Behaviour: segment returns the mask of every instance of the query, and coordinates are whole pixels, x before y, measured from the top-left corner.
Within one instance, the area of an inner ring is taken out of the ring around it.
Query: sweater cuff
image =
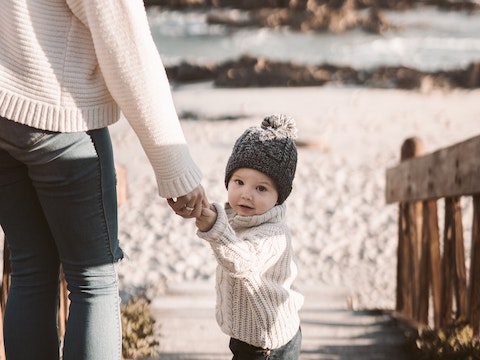
[[[158,151],[159,155],[147,154],[154,170],[155,176],[157,181],[158,191],[159,195],[164,198],[175,198],[186,195],[200,185],[202,177],[202,172],[191,157],[186,144],[177,146],[165,146]]]
[[[156,177],[159,195],[164,198],[175,198],[186,195],[200,185],[202,177],[202,174],[199,168],[192,162],[190,170],[182,175],[177,177],[170,181],[161,179],[158,175]]]

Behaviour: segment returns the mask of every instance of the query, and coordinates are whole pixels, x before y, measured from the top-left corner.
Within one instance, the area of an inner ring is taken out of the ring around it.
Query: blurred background
[[[399,77],[398,68],[405,68],[413,78],[428,74],[443,76],[442,86],[453,87],[478,87],[480,52],[480,1],[407,1],[367,0],[322,1],[316,0],[214,1],[200,0],[155,0],[145,2],[153,36],[172,80],[187,81],[211,79],[218,75],[223,65],[228,64],[228,68],[235,67],[243,56],[247,56],[249,61],[243,60],[243,66],[257,67],[257,74],[261,73],[258,62],[270,64],[270,82],[221,82],[217,85],[232,86],[319,85],[333,82],[363,84],[380,87],[419,87],[421,81],[410,84],[399,84],[394,81],[386,81],[385,77]],[[304,74],[303,79],[276,81],[272,78],[275,73],[283,72],[284,77],[289,69],[298,72],[309,68],[312,75]],[[383,81],[376,83],[372,80],[372,73],[383,75]],[[324,70],[324,75],[317,74],[315,79],[314,71]],[[183,70],[182,75],[177,72],[181,65]]]

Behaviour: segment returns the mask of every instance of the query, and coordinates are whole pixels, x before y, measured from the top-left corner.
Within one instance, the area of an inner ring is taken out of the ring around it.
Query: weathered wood
[[[423,156],[404,161],[395,167],[386,170],[386,202],[390,203],[416,200],[437,199],[443,197],[447,197],[480,194],[480,163],[478,159],[480,155],[480,135],[468,140]]]
[[[421,267],[420,269],[421,247],[422,211],[422,203],[417,201],[408,204],[409,210],[409,233],[408,235],[410,243],[410,251],[409,255],[411,259],[410,262],[411,269],[410,270],[410,285],[412,289],[412,300],[413,317],[416,321],[421,322],[419,311],[420,307],[420,289]]]
[[[473,216],[472,237],[471,254],[470,279],[468,309],[468,318],[476,336],[480,334],[480,195],[478,195],[473,197]]]
[[[418,294],[418,322],[423,324],[428,325],[429,304],[430,294],[430,284],[432,275],[431,266],[431,260],[430,245],[431,241],[430,228],[430,218],[431,220],[429,202],[424,202],[422,205],[422,219],[421,246],[419,264]]]
[[[413,311],[412,312],[411,295],[411,283],[409,280],[410,273],[409,269],[411,269],[409,252],[410,244],[408,237],[408,231],[407,227],[408,221],[408,205],[400,203],[399,206],[399,220],[398,237],[397,260],[397,277],[396,300],[396,311],[403,314],[406,316],[411,318]]]
[[[402,228],[399,234],[399,246],[398,250],[399,258],[397,273],[397,277],[400,281],[397,284],[397,311],[418,321],[418,292],[417,281],[419,277],[419,265],[418,263],[419,253],[417,245],[419,236],[417,228],[419,209],[416,203],[400,204],[401,220]]]
[[[463,240],[463,232],[461,206],[459,197],[445,198],[445,226],[443,274],[444,278],[444,285],[442,313],[443,318],[442,327],[450,324],[453,318],[463,317],[466,318],[467,314],[467,290],[466,279],[465,258]],[[455,299],[456,312],[453,312],[453,296]]]
[[[397,262],[397,280],[396,303],[396,311],[411,318],[416,317],[416,306],[415,302],[417,289],[412,279],[417,277],[417,263],[418,259],[411,255],[413,250],[417,254],[415,242],[419,233],[417,228],[418,224],[415,220],[418,214],[417,204],[399,203],[399,228],[398,239]],[[422,155],[424,151],[423,141],[415,136],[404,141],[401,150],[401,161],[405,161],[412,157]]]
[[[454,241],[453,245],[454,255],[454,262],[452,265],[454,272],[454,277],[455,297],[457,309],[457,318],[461,317],[466,319],[467,313],[467,286],[466,271],[465,258],[464,243],[462,217],[461,198],[455,196],[452,200],[454,205],[453,208],[454,211],[453,216],[453,229]]]
[[[440,250],[440,239],[438,221],[437,201],[432,200],[424,202],[424,227],[428,241],[429,249],[429,273],[431,286],[433,305],[433,315],[434,325],[436,328],[440,327],[441,317],[441,293],[442,289],[441,274],[442,266],[441,262],[442,260]]]
[[[445,209],[444,232],[444,247],[442,263],[442,294],[441,311],[442,315],[441,320],[441,328],[451,324],[453,317],[452,311],[453,299],[453,270],[454,254],[453,247],[454,241],[453,236],[453,204],[451,200],[445,199]]]
[[[423,144],[419,138],[406,139],[401,149],[402,163],[395,168],[387,170],[387,185],[386,194],[387,202],[399,202],[399,211],[397,281],[397,301],[395,315],[408,319],[420,329],[429,325],[430,289],[433,302],[433,320],[435,328],[444,328],[452,323],[454,319],[466,318],[476,334],[480,336],[480,163],[477,159],[480,154],[480,135],[469,140],[425,156],[416,157],[419,149],[423,150]],[[472,195],[474,204],[470,272],[467,280],[463,232],[461,198]],[[437,201],[440,197],[445,199],[445,211],[443,233],[443,257],[440,249],[440,233],[438,224]]]

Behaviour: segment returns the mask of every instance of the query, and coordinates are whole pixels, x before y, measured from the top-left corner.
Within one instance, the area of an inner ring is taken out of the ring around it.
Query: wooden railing
[[[444,328],[457,319],[466,319],[477,336],[480,331],[480,135],[470,139],[424,156],[424,148],[421,138],[410,138],[403,143],[401,151],[401,163],[395,167],[386,170],[386,204],[399,203],[399,210],[396,315],[420,327]],[[472,199],[473,215],[471,230],[470,267],[467,275],[464,244],[464,231],[462,219],[462,203],[466,198]],[[443,201],[444,215],[443,233],[440,230],[437,208],[439,201]]]

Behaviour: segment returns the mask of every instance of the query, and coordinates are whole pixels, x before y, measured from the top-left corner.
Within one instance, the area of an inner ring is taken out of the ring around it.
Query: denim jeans
[[[250,345],[237,339],[231,338],[229,347],[233,355],[232,360],[298,360],[300,355],[302,338],[301,328],[299,329],[295,336],[286,344],[276,349],[264,349]]]
[[[64,269],[71,301],[63,349],[63,360],[119,360],[121,356],[121,340],[120,303],[118,288],[117,263],[124,256],[119,246],[116,193],[116,181],[111,141],[107,129],[73,133],[57,133],[35,129],[0,117],[0,224],[5,234],[9,250],[12,270],[11,286],[5,311],[4,334],[6,352],[8,360],[59,359],[59,343],[57,329],[59,263]]]

